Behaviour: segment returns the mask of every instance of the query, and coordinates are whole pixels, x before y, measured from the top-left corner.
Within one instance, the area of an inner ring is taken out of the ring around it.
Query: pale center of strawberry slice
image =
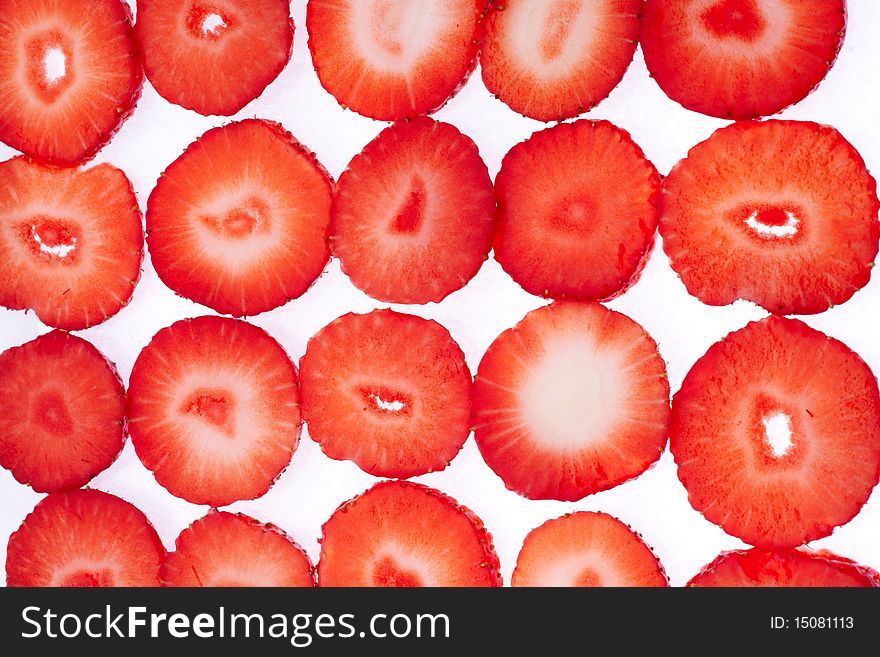
[[[73,81],[73,71],[71,59],[72,48],[67,38],[59,30],[49,30],[30,39],[26,44],[27,62],[27,78],[34,93],[43,101],[52,104]]]
[[[424,585],[422,579],[418,573],[402,566],[393,556],[386,555],[381,557],[374,563],[372,580],[375,585],[381,587],[420,587]]]
[[[230,437],[235,436],[234,417],[235,403],[225,390],[201,388],[195,391],[184,400],[180,407],[180,412],[187,415],[198,419],[204,422]]]
[[[414,176],[409,190],[404,199],[392,222],[392,227],[395,232],[405,234],[412,234],[417,232],[422,224],[425,212],[426,199],[427,195],[425,184],[420,176]]]
[[[788,468],[794,465],[803,455],[798,448],[797,437],[803,430],[800,418],[795,415],[796,409],[788,407],[774,395],[759,393],[754,400],[750,430],[752,443],[755,456],[761,464],[772,469],[776,466]],[[806,414],[810,416],[810,410],[805,410]]]
[[[750,236],[758,238],[763,241],[794,240],[801,232],[803,211],[798,207],[792,204],[778,205],[768,205],[746,204],[734,210],[731,214],[732,220],[743,225]]]
[[[113,575],[109,569],[84,569],[82,570],[76,570],[65,575],[60,582],[60,587],[90,588],[101,587],[112,587],[114,583]]]
[[[778,458],[784,456],[792,446],[792,435],[789,416],[781,412],[776,412],[770,414],[762,419],[764,427],[765,437],[771,449],[774,456]]]
[[[29,252],[45,263],[70,263],[74,262],[79,237],[75,225],[62,219],[45,216],[35,216],[19,224],[18,231],[19,236]]]
[[[421,58],[438,47],[438,37],[457,29],[458,12],[454,10],[444,11],[443,3],[426,1],[414,2],[410,0],[362,0],[350,5],[351,16],[348,21],[351,36],[355,49],[372,68],[396,72],[410,77],[416,73],[415,68]]]
[[[250,196],[224,213],[220,214],[207,214],[200,217],[201,221],[217,235],[221,237],[238,239],[269,230],[269,219],[270,213],[268,205],[260,197]]]
[[[766,27],[766,22],[755,0],[723,0],[714,4],[702,12],[701,18],[705,27],[718,38],[723,39],[728,38],[748,42],[755,41],[761,37]]]
[[[596,204],[590,196],[583,194],[579,194],[572,197],[568,197],[558,203],[548,217],[549,227],[565,235],[567,240],[573,235],[582,235],[588,230],[596,215],[597,211]]]
[[[412,397],[401,391],[384,386],[370,386],[368,387],[361,387],[358,391],[365,404],[365,410],[369,410],[381,417],[400,417],[412,415],[413,403]]]
[[[44,390],[37,395],[32,406],[35,423],[49,432],[59,435],[69,434],[74,428],[73,421],[63,396],[56,390]]]
[[[231,18],[217,7],[208,4],[194,3],[186,19],[186,26],[192,36],[201,39],[218,40],[222,34],[228,30],[232,23]]]
[[[618,420],[624,396],[624,382],[621,373],[626,368],[620,357],[608,350],[602,350],[583,338],[555,338],[545,344],[545,351],[537,365],[524,381],[520,389],[522,423],[529,427],[532,439],[547,450],[576,451],[602,443],[608,435],[608,431]]]
[[[552,61],[559,58],[569,41],[579,12],[583,7],[581,0],[569,0],[561,2],[556,2],[549,6],[545,6],[545,13],[543,17],[543,24],[544,28],[541,32],[540,41],[540,55],[546,61]],[[539,9],[543,3],[535,5]]]

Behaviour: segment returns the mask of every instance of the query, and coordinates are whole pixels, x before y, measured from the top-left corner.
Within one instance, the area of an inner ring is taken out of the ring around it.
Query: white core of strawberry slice
[[[535,76],[550,80],[570,77],[573,69],[582,63],[585,53],[591,52],[598,37],[596,29],[602,21],[596,16],[594,3],[577,0],[569,0],[562,2],[558,0],[530,0],[505,8],[508,23],[502,35],[509,41],[509,50],[521,54],[517,62]]]
[[[760,235],[766,237],[791,237],[797,234],[800,221],[791,210],[784,210],[785,219],[785,223],[778,225],[770,225],[762,222],[758,210],[754,210],[745,220],[745,224],[751,229]]]
[[[765,437],[771,448],[773,454],[776,458],[780,458],[786,454],[793,445],[790,417],[784,413],[780,412],[775,412],[762,419],[765,431]]]
[[[217,35],[222,29],[228,27],[227,23],[221,15],[215,13],[211,13],[205,17],[201,27],[204,34]]]
[[[624,397],[624,386],[619,374],[625,367],[619,355],[589,342],[584,334],[574,337],[557,337],[545,342],[543,355],[523,382],[520,392],[522,419],[534,441],[546,449],[564,451],[577,451],[603,442],[614,423],[619,420]]]
[[[456,32],[461,13],[454,5],[447,8],[443,3],[436,0],[422,0],[418,3],[407,0],[363,0],[352,4],[349,29],[355,48],[373,68],[394,73],[411,74],[415,72],[417,63],[443,42],[443,35]]]
[[[57,83],[66,76],[66,62],[67,58],[62,48],[58,47],[52,47],[47,49],[43,59],[44,71],[46,81],[49,85],[53,85]]]
[[[609,565],[608,558],[600,552],[588,552],[559,558],[553,563],[547,563],[540,575],[540,583],[535,582],[536,585],[551,587],[571,587],[626,586],[627,584],[619,578],[614,568]]]

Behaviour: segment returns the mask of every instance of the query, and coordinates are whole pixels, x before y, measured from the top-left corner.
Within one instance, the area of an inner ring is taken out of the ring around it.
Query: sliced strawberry
[[[840,342],[796,320],[774,317],[751,323],[712,346],[693,366],[673,400],[669,445],[693,507],[730,534],[758,547],[794,547],[827,535],[856,516],[880,478],[880,395],[875,377],[862,359]]]
[[[169,101],[205,115],[233,115],[258,96],[280,73],[289,61],[293,42],[294,25],[289,15],[290,0],[194,0],[187,2],[176,0],[137,0],[137,18],[136,33],[143,55],[146,75],[159,94]]]
[[[749,119],[773,114],[805,98],[823,79],[833,64],[842,45],[846,21],[846,6],[843,0],[648,0],[642,20],[640,40],[649,72],[668,96],[688,109],[725,119]]]
[[[141,216],[130,182],[122,171],[106,163],[87,169],[43,167],[19,157],[0,164],[0,305],[13,309],[33,309],[44,324],[68,330],[84,329],[104,321],[126,305],[140,276],[144,238]]]
[[[302,410],[310,435],[330,458],[352,460],[365,471],[376,476],[404,478],[444,469],[459,451],[470,433],[471,376],[462,351],[446,329],[435,321],[387,310],[376,310],[365,315],[347,314],[335,320],[311,338],[301,364]]]
[[[88,341],[61,331],[53,331],[19,347],[14,347],[0,354],[0,466],[9,469],[19,482],[30,485],[38,492],[50,492],[84,485],[116,459],[124,444],[124,388],[114,366]]]
[[[747,551],[732,551],[723,553],[687,583],[692,587],[880,587],[880,574],[867,567],[830,553],[805,549],[764,550],[755,548]]]
[[[691,149],[687,157],[678,163],[664,181],[663,206],[660,227],[665,252],[690,293],[709,305],[725,305],[740,298],[755,302],[775,314],[816,313],[843,302],[868,283],[880,236],[876,183],[858,152],[833,128],[810,122],[772,121],[734,124],[716,131],[709,139]]]
[[[307,6],[307,27],[313,63],[322,85],[342,105],[370,118],[391,121],[433,112],[446,103],[465,82],[475,66],[478,48],[477,28],[486,0],[342,0],[310,0]]]
[[[0,141],[37,159],[51,163],[70,164],[90,158],[108,141],[135,107],[143,82],[141,63],[134,40],[129,6],[121,0],[92,0],[88,2],[65,0],[0,0]]]
[[[329,258],[327,231],[330,219],[332,180],[316,158],[277,122],[251,119],[208,130],[168,167],[149,197],[147,213],[148,243],[154,267],[163,282],[179,294],[220,312],[237,316],[254,315],[279,306],[303,294],[320,275]]]
[[[498,227],[494,245],[496,261],[529,293],[546,297],[603,300],[620,294],[636,281],[653,245],[658,217],[660,179],[656,170],[626,132],[606,121],[579,120],[540,131],[511,149],[504,158],[495,184],[499,210]]]
[[[321,553],[317,569],[320,586],[381,587],[496,587],[502,584],[498,561],[490,534],[476,515],[442,492],[419,484],[400,481],[383,481],[339,507],[322,528]]]
[[[485,460],[510,489],[532,499],[577,500],[638,476],[659,458],[665,446],[669,416],[669,387],[664,363],[654,342],[642,327],[628,317],[595,303],[558,302],[529,312],[521,322],[496,338],[480,362],[473,393],[473,420],[476,442]]]
[[[537,3],[530,0],[496,0],[486,16],[480,56],[482,77],[487,89],[515,111],[528,117],[544,121],[561,121],[589,110],[605,98],[620,81],[632,60],[638,40],[640,15],[644,0],[553,0]]]
[[[115,496],[97,490],[83,489],[50,494],[39,502],[20,527],[9,539],[6,564],[7,585],[11,587],[154,587],[159,585],[158,570],[165,551],[155,530],[142,512],[129,503]]]
[[[511,586],[575,587],[668,587],[668,580],[660,563],[651,550],[636,533],[618,519],[604,513],[590,512],[576,512],[547,522],[527,534],[512,577]]]
[[[354,158],[339,179],[332,211],[331,244],[343,270],[357,287],[376,299],[394,303],[417,303],[438,302],[452,292],[464,286],[478,271],[491,250],[495,213],[495,197],[491,179],[475,144],[451,125],[421,117],[397,123],[383,131]]]
[[[296,369],[281,346],[263,330],[240,320],[208,316],[177,322],[159,331],[139,355],[131,373],[127,403],[131,440],[141,461],[170,493],[194,503],[218,507],[237,500],[257,498],[265,493],[288,464],[298,443],[301,426]]]
[[[740,298],[752,301],[777,314],[817,313],[845,301],[868,282],[878,248],[878,203],[876,185],[859,154],[834,128],[811,123],[773,120],[761,123],[740,123],[718,130],[709,139],[694,147],[665,180],[660,230],[667,255],[690,293],[709,305],[725,305]]]
[[[182,531],[176,540],[176,551],[168,553],[159,569],[163,586],[189,587],[315,587],[314,570],[306,552],[278,528],[270,524],[264,524],[246,515],[212,511]]]

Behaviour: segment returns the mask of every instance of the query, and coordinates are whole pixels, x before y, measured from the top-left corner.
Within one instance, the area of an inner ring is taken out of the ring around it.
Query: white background
[[[641,533],[665,566],[673,585],[681,585],[721,551],[744,546],[691,509],[668,450],[651,470],[635,480],[577,502],[530,501],[506,490],[498,477],[484,464],[471,437],[447,470],[416,479],[452,495],[481,517],[494,536],[506,584],[526,533],[544,521],[574,510],[601,510],[617,516]],[[336,179],[355,154],[387,125],[344,110],[320,87],[307,50],[304,0],[294,0],[291,8],[296,27],[292,60],[273,84],[234,118],[261,117],[279,121],[313,151]],[[758,307],[742,302],[720,308],[706,306],[689,296],[670,268],[658,242],[639,283],[609,305],[639,321],[659,343],[674,393],[691,365],[719,338],[766,314]],[[832,124],[857,147],[876,176],[880,171],[880,129],[877,125],[880,102],[880,4],[871,0],[850,0],[847,35],[837,63],[815,93],[780,116]],[[308,436],[306,431],[288,469],[264,497],[228,507],[279,525],[294,537],[317,563],[321,525],[338,505],[378,481],[349,462],[331,461]],[[648,76],[640,50],[621,83],[587,118],[606,118],[629,131],[662,173],[725,122],[690,112],[668,99]],[[231,119],[202,116],[164,101],[147,82],[136,111],[94,161],[110,162],[127,172],[143,209],[159,174],[200,134]],[[473,373],[491,340],[544,301],[523,292],[491,258],[471,283],[439,304],[395,308],[439,320],[461,344]],[[157,278],[147,255],[142,279],[129,306],[104,324],[77,334],[91,341],[115,363],[126,382],[135,358],[157,330],[179,319],[214,312],[176,296]],[[320,280],[301,298],[249,320],[273,334],[297,363],[309,337],[330,321],[348,311],[364,312],[381,305],[354,288],[333,260]],[[485,90],[478,69],[460,92],[434,117],[454,124],[476,142],[493,178],[506,151],[545,125],[517,115]],[[116,464],[93,480],[91,486],[123,497],[145,511],[169,549],[180,531],[208,510],[176,498],[157,485],[128,442]],[[804,321],[849,345],[880,372],[880,281],[877,276],[849,302]],[[828,538],[812,543],[880,569],[880,494],[877,490],[858,516]],[[16,482],[8,472],[0,469],[0,542],[3,546],[41,496]],[[25,342],[48,330],[32,313],[0,309],[0,350]],[[17,154],[0,143],[0,161]]]

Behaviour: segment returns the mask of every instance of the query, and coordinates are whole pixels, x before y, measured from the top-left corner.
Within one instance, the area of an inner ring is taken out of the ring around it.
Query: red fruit
[[[129,302],[140,275],[144,237],[141,215],[130,182],[122,171],[106,163],[86,169],[46,167],[28,162],[23,156],[0,163],[0,305],[13,309],[34,310],[43,323],[67,330],[83,329],[107,320]]]
[[[296,369],[281,346],[263,330],[240,320],[208,316],[177,322],[159,331],[139,355],[131,373],[127,403],[131,440],[141,461],[170,493],[194,503],[219,507],[237,500],[258,498],[265,493],[288,464],[298,443],[301,428]]]
[[[816,552],[805,549],[765,550],[755,548],[747,551],[732,551],[723,553],[688,582],[688,586],[698,587],[880,587],[880,574],[866,567],[824,551]]]
[[[253,100],[279,75],[289,60],[293,43],[294,25],[289,16],[289,0],[195,0],[191,2],[176,0],[137,0],[137,18],[136,33],[144,58],[144,67],[147,77],[160,95],[170,102],[206,115],[233,115]]]
[[[480,56],[482,76],[487,89],[515,111],[528,117],[544,121],[559,121],[586,112],[604,99],[620,81],[633,58],[639,36],[639,16],[643,7],[643,0],[551,0],[539,3],[528,0],[497,0],[487,15]]]
[[[663,183],[663,205],[659,228],[669,260],[691,294],[710,305],[726,305],[740,298],[755,302],[775,314],[816,313],[843,302],[868,283],[878,248],[878,203],[876,185],[858,152],[833,128],[808,122],[772,121],[734,124],[721,129],[695,147],[672,170]]]
[[[657,171],[626,132],[606,121],[579,120],[540,131],[511,149],[504,158],[495,184],[499,210],[498,227],[494,245],[496,260],[527,292],[545,297],[605,300],[620,294],[636,281],[652,247],[657,224],[660,181]]]
[[[249,119],[207,131],[167,168],[149,198],[147,213],[148,242],[154,267],[162,281],[177,293],[220,312],[240,316],[257,314],[275,308],[303,294],[322,272],[330,256],[326,240],[330,216],[332,181],[317,159],[277,122]]]
[[[823,79],[833,64],[842,44],[846,21],[845,0],[648,0],[642,20],[640,40],[649,72],[668,96],[688,109],[725,119],[749,119],[773,114],[805,98]]]
[[[332,247],[344,271],[356,286],[374,298],[391,303],[416,303],[439,302],[450,293],[464,286],[477,272],[488,256],[494,231],[495,197],[491,179],[475,144],[451,125],[422,117],[397,123],[383,131],[354,158],[339,179],[333,204]]]
[[[434,321],[389,310],[376,310],[365,315],[347,314],[335,320],[311,338],[301,363],[302,411],[311,436],[330,458],[352,460],[363,470],[376,476],[404,478],[444,469],[459,451],[470,433],[471,376],[461,349],[443,326]]]
[[[310,0],[307,6],[307,27],[313,63],[322,86],[344,106],[371,118],[391,121],[433,112],[443,106],[463,85],[475,66],[478,47],[477,28],[486,0],[333,0]]]
[[[594,303],[559,302],[529,312],[519,324],[501,334],[490,346],[480,363],[473,390],[473,420],[476,442],[487,464],[501,477],[508,488],[531,499],[577,500],[638,476],[660,457],[666,443],[669,414],[669,388],[665,366],[655,343],[641,326],[626,316]]]
[[[140,95],[143,78],[140,60],[134,40],[129,6],[120,0],[0,0],[0,141],[36,159],[51,163],[72,164],[92,157],[113,135],[133,110]]]
[[[182,531],[176,540],[176,551],[168,553],[159,571],[163,586],[189,587],[315,587],[313,567],[305,551],[274,525],[262,523],[246,515],[212,511]]]
[[[593,512],[577,512],[549,521],[528,533],[520,552],[511,582],[512,586],[573,587],[668,587],[668,581],[660,563],[649,547],[626,525],[608,514]]]
[[[694,364],[673,400],[669,446],[693,507],[730,534],[758,547],[793,547],[829,535],[835,527],[845,524],[859,512],[880,477],[880,397],[875,377],[862,359],[840,342],[796,320],[770,317],[735,331],[713,346]]]
[[[159,585],[158,570],[165,551],[156,532],[142,512],[129,503],[115,496],[97,490],[83,489],[50,494],[40,501],[8,541],[6,568],[7,585],[11,587],[154,587]]]
[[[18,347],[11,348],[0,354],[0,466],[7,468],[20,483],[31,485],[36,492],[52,492],[67,488],[78,488],[111,465],[123,447],[125,426],[123,385],[113,365],[90,342],[61,331],[52,331]]]
[[[447,495],[423,485],[400,481],[383,481],[341,506],[323,526],[320,558],[317,569],[319,582],[322,587],[344,586],[363,587],[492,587],[502,585],[498,559],[492,544],[492,538],[478,517]]]

